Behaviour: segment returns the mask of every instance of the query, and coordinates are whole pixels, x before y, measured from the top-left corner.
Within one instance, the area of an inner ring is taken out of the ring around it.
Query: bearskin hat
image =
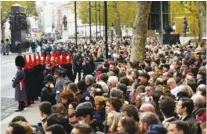
[[[25,65],[24,57],[20,55],[16,57],[15,60],[15,65],[17,66],[24,67]]]

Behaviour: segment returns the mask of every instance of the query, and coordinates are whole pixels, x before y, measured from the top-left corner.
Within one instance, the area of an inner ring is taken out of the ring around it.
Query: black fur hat
[[[23,56],[20,55],[16,57],[15,60],[15,65],[17,66],[24,67],[25,66],[25,62]]]

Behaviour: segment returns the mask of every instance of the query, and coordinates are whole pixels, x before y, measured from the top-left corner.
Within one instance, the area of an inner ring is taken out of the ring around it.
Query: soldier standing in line
[[[23,68],[25,66],[25,62],[23,57],[21,56],[17,56],[15,59],[15,64],[17,68],[17,72],[15,78],[11,81],[13,81],[12,87],[15,88],[15,101],[18,101],[19,105],[17,110],[14,111],[17,112],[18,112],[23,110],[25,106],[24,101],[28,100],[27,99],[26,92],[24,85],[24,81],[25,75]]]

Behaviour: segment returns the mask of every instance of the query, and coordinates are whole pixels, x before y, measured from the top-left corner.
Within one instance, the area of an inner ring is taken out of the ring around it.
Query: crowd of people
[[[191,42],[186,45],[159,45],[154,39],[150,38],[146,40],[145,54],[145,58],[143,62],[134,63],[130,62],[130,46],[121,46],[117,43],[111,45],[109,51],[110,59],[104,61],[95,67],[94,63],[89,63],[95,61],[99,56],[104,58],[104,49],[101,45],[95,44],[91,46],[86,46],[88,55],[90,60],[86,60],[86,56],[81,54],[86,50],[83,45],[82,51],[77,50],[73,57],[73,64],[74,74],[78,73],[78,82],[74,82],[75,79],[71,80],[65,73],[65,69],[57,68],[52,71],[53,65],[47,64],[44,73],[44,85],[40,93],[41,103],[39,106],[39,111],[43,120],[37,124],[29,124],[27,120],[22,116],[18,116],[13,119],[6,130],[6,134],[99,134],[103,133],[108,134],[206,134],[206,51],[205,44],[200,45]],[[87,62],[89,67],[85,70],[93,69],[89,73],[84,73],[83,79],[81,73],[84,66]],[[21,65],[16,64],[19,70],[18,72],[23,77],[23,70]],[[19,84],[14,83],[14,87]]]
[[[1,41],[1,54],[4,55],[9,55],[10,49],[10,45],[12,44],[9,43],[9,39],[4,40],[6,41],[2,40]]]

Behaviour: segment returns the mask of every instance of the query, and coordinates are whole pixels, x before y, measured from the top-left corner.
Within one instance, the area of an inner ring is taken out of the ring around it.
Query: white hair
[[[94,77],[91,75],[86,75],[85,80],[88,81],[88,80],[92,82],[94,82]]]
[[[176,82],[174,78],[170,78],[167,80],[167,84],[171,83],[175,83],[176,85]]]
[[[110,76],[108,79],[108,83],[110,83],[114,86],[116,86],[117,82],[118,84],[118,80],[117,76]]]

